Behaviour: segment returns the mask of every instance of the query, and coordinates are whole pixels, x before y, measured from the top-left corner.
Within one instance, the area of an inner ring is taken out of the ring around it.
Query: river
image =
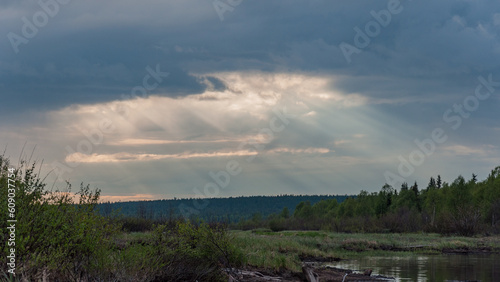
[[[396,278],[396,281],[500,281],[500,254],[441,254],[439,255],[423,255],[405,256],[363,257],[358,259],[341,261],[331,265],[338,268],[348,269],[360,271],[367,269],[372,269],[373,273]]]

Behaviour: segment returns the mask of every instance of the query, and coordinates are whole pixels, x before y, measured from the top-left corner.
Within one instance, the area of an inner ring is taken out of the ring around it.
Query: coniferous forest
[[[386,184],[377,192],[361,191],[358,195],[344,196],[299,195],[262,196],[208,199],[209,204],[197,213],[190,215],[189,219],[196,221],[221,222],[229,224],[232,228],[246,230],[260,227],[269,228],[275,231],[286,230],[325,230],[339,232],[415,232],[420,231],[469,236],[480,233],[498,233],[500,218],[500,166],[492,170],[486,180],[479,181],[474,173],[469,179],[459,176],[451,182],[444,181],[439,175],[431,177],[424,187],[415,182],[411,184],[405,183],[396,188]],[[118,214],[122,216],[126,225],[132,230],[143,230],[145,222],[151,222],[148,226],[152,226],[152,222],[180,216],[179,206],[190,204],[193,199],[177,199],[153,201],[114,203],[103,203],[98,206],[104,215]]]
[[[164,200],[121,202],[105,202],[100,204],[99,208],[102,214],[107,216],[116,212],[122,216],[127,217],[134,217],[157,220],[173,218],[181,216],[187,216],[188,218],[209,221],[235,223],[252,218],[256,217],[264,219],[271,215],[282,211],[286,207],[292,212],[299,203],[307,201],[313,204],[322,200],[335,199],[340,203],[350,196],[346,195],[280,195],[278,196],[247,196],[224,198],[211,198],[203,199],[203,202],[199,199],[180,199]],[[202,209],[195,209],[193,202],[203,203]],[[186,214],[182,214],[183,209],[190,212]]]
[[[386,184],[377,192],[361,191],[356,197],[349,197],[341,203],[333,199],[323,200],[314,204],[306,201],[297,205],[293,213],[288,216],[284,212],[270,216],[263,224],[274,230],[297,229],[319,229],[340,232],[416,232],[420,231],[469,236],[477,234],[498,234],[500,230],[500,167],[496,167],[485,180],[479,181],[474,173],[470,179],[460,176],[450,183],[443,181],[440,176],[430,178],[426,186],[421,187],[416,183],[411,184],[404,183],[397,189]]]

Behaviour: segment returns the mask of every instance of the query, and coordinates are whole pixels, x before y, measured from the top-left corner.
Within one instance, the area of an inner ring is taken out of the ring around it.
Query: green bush
[[[100,190],[91,191],[89,187],[82,184],[75,200],[68,182],[66,192],[55,192],[47,191],[45,185],[35,172],[35,163],[27,168],[25,162],[21,162],[21,168],[9,173],[10,166],[8,158],[0,156],[0,226],[3,231],[0,235],[0,277],[6,280],[37,281],[47,279],[51,281],[226,281],[225,270],[240,265],[243,260],[243,254],[233,246],[224,225],[216,224],[201,224],[197,225],[179,220],[170,220],[161,225],[152,226],[153,221],[136,218],[106,218],[99,214],[97,207]],[[9,177],[15,185],[16,217],[16,277],[10,277],[7,271],[8,239],[6,231],[8,216],[8,191]],[[127,229],[154,230],[150,233],[136,233],[131,241],[129,232],[118,236],[122,223],[128,224]]]
[[[152,244],[154,247],[151,256],[156,258],[159,262],[158,264],[161,268],[156,279],[160,281],[227,281],[227,278],[223,271],[224,268],[230,268],[241,265],[243,258],[243,254],[231,244],[231,239],[222,225],[216,225],[201,224],[196,226],[188,222],[179,222],[174,228],[170,228],[166,225],[160,225],[153,231],[153,240]]]
[[[95,208],[99,197],[100,190],[91,191],[88,186],[81,185],[77,203],[70,194],[71,186],[68,182],[67,192],[50,192],[45,189],[45,185],[35,172],[36,165],[26,166],[26,162],[21,162],[21,168],[14,171],[13,176],[15,186],[16,242],[16,273],[24,279],[33,280],[48,276],[56,280],[91,280],[101,274],[102,250],[110,245],[112,236],[118,231],[117,226],[111,224],[96,212]],[[0,156],[0,226],[2,230],[6,230],[7,220],[7,191],[10,165],[8,157]],[[1,263],[0,270],[6,274],[7,238],[3,235],[0,239],[1,249]]]
[[[123,231],[128,232],[144,232],[153,230],[153,226],[154,224],[153,220],[149,219],[142,218],[136,217],[127,217],[117,220],[121,223],[122,229]]]
[[[269,221],[269,227],[273,232],[277,232],[282,231],[287,229],[286,222],[287,221],[283,218],[274,218],[270,220]]]

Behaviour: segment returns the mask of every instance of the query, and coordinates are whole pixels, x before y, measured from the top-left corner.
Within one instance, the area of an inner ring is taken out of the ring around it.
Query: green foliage
[[[158,279],[165,281],[224,281],[228,279],[223,275],[222,268],[228,268],[239,266],[243,259],[243,254],[234,247],[231,243],[231,239],[226,232],[224,227],[220,225],[211,225],[203,224],[196,226],[188,222],[179,222],[174,228],[164,225],[157,226],[153,233],[153,237],[152,244],[153,248],[150,255],[159,261]]]
[[[275,217],[269,220],[269,227],[272,231],[276,232],[286,230],[286,223],[285,218],[279,217]]]
[[[280,217],[286,219],[290,217],[290,213],[288,209],[288,207],[284,207],[280,215]]]
[[[69,183],[65,192],[45,190],[45,185],[35,172],[35,165],[25,168],[22,162],[22,169],[16,170],[11,179],[15,179],[16,219],[16,277],[11,281],[35,281],[48,279],[52,281],[226,281],[223,269],[240,266],[244,255],[232,245],[232,237],[228,235],[224,225],[195,224],[176,220],[170,220],[164,224],[153,227],[147,226],[153,222],[145,217],[125,218],[103,217],[97,210],[100,192],[82,184],[75,198]],[[6,230],[8,212],[7,207],[7,190],[10,166],[8,160],[0,155],[0,228]],[[8,253],[6,233],[2,232],[0,236],[0,274],[8,280],[6,258]],[[150,233],[119,234],[121,222],[127,223],[129,227],[155,229]]]
[[[478,181],[474,173],[469,181],[460,176],[450,184],[442,181],[439,174],[436,181],[432,176],[425,190],[420,190],[416,182],[410,187],[407,183],[403,183],[399,192],[386,183],[378,193],[370,193],[363,191],[356,197],[349,197],[340,203],[333,199],[322,200],[312,204],[308,201],[300,202],[296,207],[292,217],[287,218],[283,216],[284,212],[267,217],[267,221],[254,222],[246,227],[267,227],[274,231],[291,230],[322,230],[342,232],[415,232],[422,231],[471,236],[480,233],[500,233],[500,167],[496,167],[485,181]]]
[[[35,172],[35,163],[27,168],[25,162],[21,162],[21,169],[15,170],[13,178],[15,179],[16,243],[15,247],[17,266],[16,272],[28,277],[41,277],[43,273],[51,273],[54,278],[75,280],[82,279],[89,279],[98,273],[101,249],[110,245],[112,236],[117,232],[118,228],[99,215],[95,210],[99,196],[99,190],[91,191],[89,186],[81,185],[80,190],[77,194],[79,199],[76,203],[69,192],[72,186],[68,184],[67,192],[50,192],[45,190],[45,185]],[[9,160],[0,155],[1,172],[0,176],[1,192],[0,204],[2,211],[0,218],[0,227],[5,231],[7,219],[5,210],[7,195],[7,184]],[[0,241],[2,262],[7,255],[6,238],[2,237]],[[5,271],[3,262],[0,268]]]
[[[122,230],[126,232],[144,232],[153,230],[154,225],[154,221],[150,219],[143,218],[137,217],[125,217],[121,218],[115,220],[119,222],[120,222],[122,227]]]
[[[302,202],[297,205],[294,213],[294,217],[299,218],[309,218],[313,216],[313,212],[311,204],[309,201],[304,201],[306,202]]]

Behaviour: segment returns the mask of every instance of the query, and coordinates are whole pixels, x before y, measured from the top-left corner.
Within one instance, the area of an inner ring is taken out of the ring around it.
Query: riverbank
[[[266,269],[278,273],[288,270],[297,273],[301,272],[303,263],[309,261],[336,261],[369,256],[385,256],[389,255],[408,256],[419,254],[464,253],[500,253],[500,236],[476,237],[446,236],[425,233],[397,234],[392,233],[382,234],[352,234],[317,231],[291,231],[273,232],[266,230],[255,230],[253,231],[232,231],[233,243],[244,253],[247,265],[261,269]]]
[[[272,232],[268,230],[261,229],[250,231],[228,231],[228,240],[234,248],[235,252],[241,254],[237,264],[232,262],[227,265],[237,269],[224,269],[226,279],[220,281],[281,281],[305,281],[304,267],[308,268],[322,281],[373,281],[390,280],[391,276],[398,277],[411,277],[416,279],[413,272],[426,273],[435,268],[418,269],[422,266],[422,259],[428,260],[428,265],[435,265],[438,261],[443,268],[455,267],[463,264],[459,257],[468,257],[453,255],[449,257],[442,254],[500,253],[500,236],[476,237],[442,236],[438,234],[415,233],[405,234],[388,233],[382,234],[353,234],[318,231],[292,231]],[[116,247],[126,253],[135,250],[132,262],[151,245],[152,233],[124,233],[116,240]],[[406,268],[413,260],[412,273],[396,273],[389,271],[393,264],[389,261],[396,258],[399,263],[403,261]],[[452,279],[453,268],[445,274],[446,279]],[[373,275],[368,275],[364,272],[373,268]],[[484,272],[484,268],[479,267],[476,272]],[[352,264],[363,260],[363,264]],[[375,277],[375,274],[389,277]],[[475,273],[473,268],[468,273]],[[451,258],[453,262],[447,263]]]
[[[365,273],[355,272],[351,270],[325,266],[317,267],[305,265],[303,269],[302,273],[288,271],[278,272],[274,272],[263,269],[252,268],[241,270],[236,270],[228,271],[228,281],[231,282],[239,281],[246,282],[252,281],[253,282],[276,281],[285,282],[301,282],[306,281],[310,282],[323,281],[391,281],[395,278],[378,275],[371,276],[371,271]]]

